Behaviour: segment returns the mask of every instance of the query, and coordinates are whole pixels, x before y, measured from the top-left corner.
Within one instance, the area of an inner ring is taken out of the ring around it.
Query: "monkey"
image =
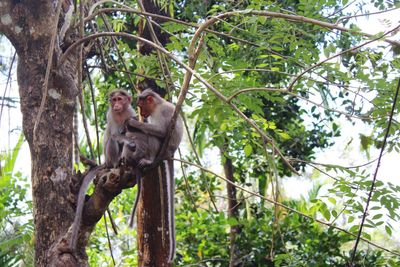
[[[128,92],[117,88],[110,93],[108,99],[110,104],[107,114],[107,124],[103,142],[104,146],[103,146],[106,164],[107,168],[116,168],[119,164],[121,159],[122,149],[121,145],[118,142],[118,140],[112,138],[112,136],[118,134],[123,127],[126,120],[137,115],[131,106],[132,99]],[[78,194],[78,198],[76,212],[72,230],[71,238],[69,243],[69,247],[74,250],[76,246],[78,233],[82,217],[82,213],[86,194],[89,185],[95,177],[99,167],[96,167],[87,174],[84,178]]]
[[[137,115],[130,104],[132,100],[131,96],[124,90],[118,89],[112,91],[109,95],[109,101],[110,105],[107,114],[107,124],[103,140],[103,147],[106,165],[107,167],[111,167],[116,168],[120,161],[120,157],[122,152],[122,148],[120,144],[115,140],[111,136],[119,134],[124,125],[124,122],[128,119]]]
[[[123,164],[129,167],[133,167],[136,176],[137,192],[136,197],[130,218],[129,227],[133,228],[133,222],[139,199],[141,191],[141,169],[149,165],[151,165],[156,157],[157,153],[161,147],[161,140],[158,138],[147,134],[137,129],[127,126],[124,130],[125,135],[113,135],[112,138],[124,144],[123,145],[121,156],[121,160]],[[136,116],[132,118],[137,120]]]
[[[168,127],[174,112],[175,106],[150,89],[146,89],[139,94],[137,103],[140,110],[140,115],[146,119],[147,119],[148,123],[143,123],[131,118],[127,120],[128,126],[138,129],[147,134],[160,138],[164,138],[167,133]],[[182,118],[178,115],[176,122],[175,128],[168,145],[166,155],[160,155],[164,158],[172,158],[181,141],[183,133],[183,125]]]
[[[165,100],[151,89],[147,88],[139,94],[137,102],[140,111],[140,115],[146,119],[147,119],[147,124],[130,118],[127,122],[129,126],[140,130],[146,134],[156,137],[161,138],[165,137],[175,109],[175,106],[171,103]],[[175,241],[175,236],[174,199],[174,185],[173,174],[171,175],[168,164],[165,164],[166,168],[167,195],[168,215],[168,219],[169,223],[168,227],[170,244],[169,258],[169,262],[172,262],[174,258],[176,246]],[[178,115],[175,126],[165,154],[160,157],[166,159],[172,158],[181,141],[183,133],[183,125],[182,118]]]

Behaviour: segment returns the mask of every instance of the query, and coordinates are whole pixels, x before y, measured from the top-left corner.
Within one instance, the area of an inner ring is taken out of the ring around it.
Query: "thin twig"
[[[126,72],[130,83],[133,89],[134,87],[135,89],[135,85],[131,76],[130,75],[128,67],[125,61],[125,59],[122,55],[119,49],[118,44],[115,37],[111,37],[112,42],[117,52],[117,54],[121,63],[122,63],[123,68],[128,72]],[[103,20],[106,27],[107,31],[112,32],[113,30],[107,18],[104,14],[101,14],[102,20]]]
[[[345,50],[340,52],[325,59],[317,63],[303,71],[289,84],[288,89],[290,91],[292,91],[294,84],[306,73],[312,70],[326,62],[332,59],[340,56],[347,53],[358,49],[364,46],[381,39],[385,36],[400,29],[400,26],[398,26],[393,29],[379,36],[361,44]]]
[[[360,17],[367,16],[375,15],[390,12],[399,9],[399,7],[396,7],[391,9],[385,10],[384,10],[368,13],[361,14],[349,16],[340,17],[336,22],[335,24],[339,24],[342,20],[346,20],[348,19]]]
[[[298,95],[297,94],[292,92],[287,89],[269,88],[259,88],[253,87],[255,88],[247,88],[236,91],[235,93],[228,98],[228,102],[231,102],[233,98],[234,98],[243,93],[258,91],[262,91],[280,93],[287,94],[297,98],[301,99],[321,108],[325,109],[325,110],[341,114],[349,118],[351,118],[350,117],[358,119],[363,120],[371,119],[365,116],[359,116],[338,110],[337,109],[329,108],[322,104],[320,104],[305,97]]]
[[[355,0],[354,0],[350,2],[346,5],[335,11],[331,14],[327,17],[331,17],[341,12],[345,9],[349,7],[351,5],[357,1]]]
[[[167,92],[168,92],[169,97],[171,97],[171,93],[174,88],[170,70],[169,70],[167,62],[163,53],[162,53],[158,50],[156,50],[157,56],[161,70],[165,80]],[[149,28],[152,41],[157,44],[157,45],[162,46],[161,42],[159,40],[154,30],[151,17],[145,15],[145,19],[147,23],[148,28]],[[144,6],[142,0],[138,0],[139,5],[143,12],[145,12],[146,11]]]
[[[115,67],[111,67],[107,66],[107,70],[105,71],[109,70],[120,71],[118,72],[128,73],[135,76],[151,79],[155,80],[162,81],[162,79],[155,77],[142,74],[140,74],[136,72],[124,70],[121,70]],[[102,69],[103,69],[103,67],[99,65],[89,65],[86,67],[93,69],[97,68]]]
[[[13,56],[12,59],[8,73],[7,78],[7,80],[3,96],[1,105],[0,114],[0,126],[1,124],[1,120],[3,112],[4,103],[6,98],[6,94],[8,86],[8,84],[11,91],[11,81],[10,83],[11,78],[11,74],[12,68],[16,58],[17,53],[15,51]]]
[[[107,74],[109,71],[109,65],[108,67],[107,63],[105,59],[105,56],[103,48],[101,41],[101,39],[97,39],[99,40],[96,40],[96,46],[98,47],[100,54],[100,60],[102,65],[103,65],[106,72]],[[96,27],[91,20],[90,22],[89,20],[89,24],[94,33],[96,33],[98,32]],[[112,63],[114,63],[113,60]]]
[[[190,186],[188,180],[187,176],[186,171],[182,162],[180,162],[181,164],[181,168],[183,179],[184,177],[185,185],[187,193],[188,194],[193,206],[193,208],[199,216],[198,209],[198,208],[194,199],[193,195],[192,195]],[[182,154],[179,148],[178,147],[178,151],[180,158],[182,158]]]
[[[324,81],[319,80],[309,77],[303,77],[303,79],[306,79],[314,82],[320,84],[336,86],[336,87],[341,88],[345,91],[349,92],[357,96],[362,98],[366,101],[371,104],[373,104],[372,101],[367,98],[358,92],[356,92],[348,88],[359,89],[360,87],[358,86],[345,85],[333,82],[328,78],[324,77]],[[276,73],[292,77],[296,77],[297,75],[282,71],[277,71],[269,69],[257,68],[241,68],[239,69],[235,69],[223,71],[214,74],[207,79],[209,82],[216,77],[227,73],[243,72],[247,71],[264,72]],[[366,89],[366,87],[362,87],[361,88],[362,89]],[[300,66],[303,67],[305,66]]]
[[[272,204],[277,205],[287,210],[309,219],[320,224],[333,228],[353,237],[357,237],[356,235],[344,229],[327,222],[322,221],[311,216],[303,213],[281,203],[268,198],[261,195],[260,194],[247,189],[233,182],[222,176],[217,174],[214,172],[194,163],[179,159],[173,159],[173,160],[185,163],[185,164],[193,166],[203,170],[229,183],[241,190],[252,195],[263,199]],[[360,237],[360,241],[361,240],[375,247],[397,256],[400,256],[400,253],[390,250],[384,247],[374,243],[364,238]]]
[[[87,122],[84,102],[83,97],[83,88],[82,84],[83,76],[83,72],[82,68],[83,64],[83,44],[81,44],[79,48],[79,57],[77,69],[78,69],[78,85],[79,91],[78,98],[81,110],[82,119],[86,137],[91,157],[91,159],[95,159],[91,140],[90,136]],[[83,20],[84,4],[84,0],[79,1],[79,33],[81,38],[85,37],[84,36],[84,24]]]
[[[200,159],[200,157],[197,151],[192,138],[191,135],[185,116],[182,113],[181,115],[184,125],[190,145],[195,156],[196,163],[199,165],[202,165]],[[206,190],[210,197],[210,199],[214,208],[217,213],[219,212],[213,195],[210,189],[210,184],[209,184],[203,171],[201,169],[201,175],[204,180],[206,184]]]
[[[83,98],[83,90],[82,86],[79,87],[81,92],[80,93],[78,96],[79,101],[81,109],[82,119],[85,132],[86,138],[88,145],[91,157],[91,159],[95,159],[95,157],[89,131],[86,115],[84,103]],[[81,81],[80,84],[80,85],[82,85]]]
[[[352,255],[351,264],[353,267],[357,249],[360,240],[363,228],[366,218],[368,214],[368,210],[376,182],[377,178],[378,171],[381,163],[381,161],[387,141],[390,131],[397,101],[400,89],[400,79],[399,79],[397,87],[393,101],[392,108],[389,117],[389,119],[385,135],[383,141],[378,159],[377,165],[375,171],[370,189],[367,200],[365,208],[363,214],[361,222],[355,243]]]
[[[107,223],[106,214],[104,214],[103,219],[104,217],[104,221],[106,232],[108,243],[109,248],[111,257],[112,258],[113,266],[117,265],[115,264],[115,260],[113,254],[112,246],[109,234],[108,226]]]
[[[47,101],[48,87],[50,72],[53,60],[53,56],[55,45],[56,35],[57,37],[58,23],[60,14],[63,1],[64,0],[61,0],[57,2],[56,13],[53,25],[53,31],[50,42],[48,53],[46,72],[45,74],[43,87],[41,103],[35,121],[33,129],[33,137],[34,143],[37,139],[36,136],[37,130],[45,105]]]
[[[318,165],[330,168],[334,168],[349,169],[354,169],[364,167],[369,165],[373,163],[379,159],[377,158],[375,159],[358,165],[352,166],[343,166],[335,164],[329,164],[317,162],[303,160],[295,158],[288,158],[288,160],[296,162],[301,162],[307,164],[311,164]]]
[[[91,94],[91,98],[93,107],[94,114],[94,118],[96,133],[97,148],[97,152],[98,164],[101,164],[100,142],[99,131],[98,118],[97,111],[97,107],[96,103],[95,98],[94,88],[90,73],[86,64],[86,69],[89,85],[90,90]]]

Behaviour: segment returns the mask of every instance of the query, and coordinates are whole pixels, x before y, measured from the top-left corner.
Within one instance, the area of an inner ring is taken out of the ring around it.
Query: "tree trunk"
[[[1,0],[0,5],[0,32],[6,35],[15,48],[18,55],[18,67],[17,72],[24,134],[29,145],[31,157],[31,175],[34,223],[35,227],[35,266],[87,266],[87,256],[85,252],[85,246],[95,223],[99,220],[110,200],[124,187],[133,186],[132,182],[127,179],[118,179],[118,183],[113,183],[114,179],[103,179],[100,183],[102,188],[96,188],[92,198],[85,205],[85,215],[78,245],[77,253],[63,249],[67,248],[70,233],[69,229],[75,217],[75,207],[71,203],[71,194],[76,197],[76,190],[71,192],[71,187],[79,177],[74,174],[72,162],[73,145],[73,116],[76,97],[78,93],[77,85],[77,72],[78,56],[77,51],[70,53],[68,58],[62,66],[58,66],[58,60],[62,52],[59,43],[67,43],[60,34],[60,30],[63,26],[65,11],[71,8],[72,2],[63,0],[59,19],[57,19],[56,8],[57,1],[13,1]],[[49,60],[52,64],[49,75],[46,98],[41,109],[45,88],[45,74]],[[57,26],[57,36],[53,49],[53,57],[49,59],[49,52],[52,48],[50,42]],[[39,117],[39,110],[43,111]],[[34,130],[36,121],[38,126]]]
[[[238,248],[236,245],[236,238],[238,233],[242,230],[239,224],[230,227],[229,239],[230,247],[230,251],[229,256],[230,254],[229,265],[230,267],[239,266],[238,258],[239,254]],[[226,183],[227,188],[228,208],[228,217],[235,218],[238,222],[239,218],[239,203],[237,199],[236,192],[236,187],[229,183]],[[224,156],[223,150],[221,150],[221,157],[225,159],[224,165],[224,170],[225,176],[230,182],[235,182],[234,173],[234,169],[232,161],[229,157]]]
[[[56,8],[52,1],[1,1],[1,17],[0,30],[9,38],[18,53],[18,80],[21,103],[21,110],[23,117],[23,131],[29,145],[32,163],[31,175],[35,234],[35,266],[49,266],[47,254],[54,242],[67,231],[74,218],[74,211],[67,199],[70,192],[69,187],[72,176],[72,135],[73,131],[72,122],[76,93],[76,73],[75,68],[77,60],[76,55],[72,55],[63,67],[50,75],[47,97],[36,132],[35,137],[33,131],[43,96],[45,74],[48,61],[48,54],[53,30],[49,30],[56,20]],[[61,53],[58,44],[51,62],[55,63],[55,58]]]
[[[168,267],[173,265],[168,261],[170,242],[168,230],[169,218],[168,214],[166,177],[166,168],[169,168],[169,172],[172,176],[171,178],[173,183],[173,162],[168,160],[168,166],[165,166],[165,162],[160,166],[146,173],[142,179],[142,191],[138,208],[137,225],[138,253],[138,266],[152,266]],[[168,14],[161,10],[156,4],[157,1],[142,1],[145,11],[168,16]],[[165,90],[157,86],[154,80],[146,79],[137,87],[143,89],[148,86],[161,95],[165,96]],[[141,20],[139,31],[139,36],[147,39],[153,41],[150,29],[144,19]],[[155,51],[152,47],[141,42],[138,42],[138,49],[141,54],[147,55]],[[161,45],[165,45],[168,39],[164,32],[163,34],[158,27],[154,27],[154,32]],[[152,18],[158,23],[164,22],[158,18]]]
[[[163,163],[162,165],[146,173],[142,180],[142,191],[138,208],[137,225],[138,236],[139,262],[138,266],[173,266],[168,261],[170,243],[168,234],[168,210],[165,202],[167,198],[166,185],[165,168],[166,167]],[[167,162],[171,171],[173,170],[172,161]]]

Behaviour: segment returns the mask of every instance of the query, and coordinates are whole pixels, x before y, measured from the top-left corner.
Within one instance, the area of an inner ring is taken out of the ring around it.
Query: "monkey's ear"
[[[154,99],[153,96],[149,95],[149,97],[148,95],[146,99],[148,103],[154,103]]]
[[[129,103],[133,102],[132,101],[132,97],[131,96],[127,96]]]

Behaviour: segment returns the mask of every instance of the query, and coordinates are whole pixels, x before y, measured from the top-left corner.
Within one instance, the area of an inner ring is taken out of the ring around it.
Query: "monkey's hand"
[[[144,159],[141,159],[137,165],[138,168],[142,169],[146,167],[151,165],[152,163],[153,162],[149,160],[142,158]]]
[[[133,118],[131,118],[127,120],[126,123],[127,126],[130,127],[137,129],[141,129],[142,123],[137,120]]]

